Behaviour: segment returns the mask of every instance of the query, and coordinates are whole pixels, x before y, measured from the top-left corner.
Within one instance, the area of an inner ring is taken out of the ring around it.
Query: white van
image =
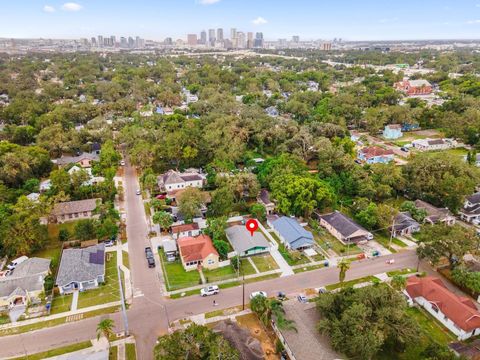
[[[7,267],[10,271],[11,270],[15,269],[18,265],[27,260],[29,258],[26,256],[22,256],[18,258],[10,262],[11,263],[7,265]]]

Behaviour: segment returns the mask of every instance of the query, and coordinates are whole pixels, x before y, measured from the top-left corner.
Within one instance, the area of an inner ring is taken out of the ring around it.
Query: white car
[[[213,285],[204,288],[200,290],[200,294],[203,298],[204,297],[212,295],[215,295],[219,293],[219,287],[215,285]]]
[[[121,160],[120,164],[121,166],[125,166],[125,161],[123,160]]]
[[[264,291],[255,291],[257,292],[252,292],[250,295],[250,299],[252,299],[257,296],[260,296],[267,297],[267,293]]]
[[[136,195],[141,195],[141,190],[139,189],[136,190]]]
[[[29,259],[28,258],[27,256],[22,256],[18,258],[10,262],[11,263],[7,265],[7,269],[9,270],[13,270],[20,264]]]

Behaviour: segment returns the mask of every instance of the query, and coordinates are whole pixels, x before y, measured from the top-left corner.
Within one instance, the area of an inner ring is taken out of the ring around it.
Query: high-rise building
[[[202,30],[202,31],[200,35],[200,44],[205,45],[207,44],[207,34],[205,30]]]
[[[231,28],[230,33],[231,47],[236,48],[237,46],[237,32],[236,28]]]
[[[134,48],[135,46],[135,40],[131,37],[129,37],[128,40],[128,47],[130,48]]]
[[[239,48],[246,48],[246,38],[245,33],[241,32],[237,32],[237,42],[236,47]]]
[[[247,35],[247,48],[252,48],[254,44],[253,43],[253,32],[248,32]]]
[[[301,42],[300,41],[300,37],[298,36],[292,36],[292,42],[297,43]]]
[[[209,29],[208,32],[208,36],[209,44],[210,46],[214,46],[216,38],[215,35],[215,29]]]
[[[121,37],[120,40],[120,47],[123,48],[127,48],[128,46],[127,39],[125,37]]]
[[[263,33],[261,32],[257,32],[255,37],[254,44],[254,48],[263,48],[264,41],[263,37]]]
[[[223,42],[224,39],[223,30],[222,28],[218,28],[217,31],[217,35],[216,40],[220,42]]]
[[[99,47],[103,47],[104,44],[104,40],[102,35],[98,35],[98,45]]]
[[[171,37],[167,37],[166,39],[165,37],[164,44],[167,45],[173,45],[173,39]]]
[[[92,46],[96,46],[97,42],[95,37],[92,37],[91,40],[91,44]]]
[[[110,35],[110,46],[113,46],[113,48],[116,44],[116,37],[112,35],[111,37]]]
[[[196,46],[197,44],[197,34],[188,34],[187,37],[187,42],[189,46]]]

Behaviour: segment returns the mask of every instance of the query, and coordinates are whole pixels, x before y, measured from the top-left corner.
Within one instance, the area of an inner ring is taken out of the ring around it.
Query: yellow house
[[[211,238],[206,235],[200,235],[196,237],[182,237],[177,240],[177,242],[183,267],[186,271],[195,270],[200,266],[207,269],[213,269],[218,268],[219,262],[219,255],[213,245]]]

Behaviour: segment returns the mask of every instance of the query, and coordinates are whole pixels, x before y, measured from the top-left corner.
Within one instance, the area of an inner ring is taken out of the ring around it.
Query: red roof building
[[[365,147],[359,150],[358,154],[358,158],[362,161],[369,163],[387,163],[394,160],[394,154],[392,150],[387,149],[377,146],[368,146],[370,147]]]
[[[173,226],[171,227],[171,231],[173,235],[174,238],[177,239],[183,237],[187,237],[198,236],[200,233],[200,231],[198,223],[194,222],[192,223]]]
[[[418,79],[420,80],[405,80],[398,82],[394,84],[394,88],[405,93],[409,96],[416,95],[428,95],[432,93],[432,87],[430,83],[426,80]]]
[[[195,237],[182,237],[177,240],[181,261],[186,271],[197,269],[198,265],[208,269],[213,269],[218,267],[219,259],[219,255],[213,244],[211,238],[208,236],[203,234]]]
[[[480,334],[480,313],[474,303],[470,298],[459,296],[448,290],[441,280],[435,277],[419,277],[411,276],[407,281],[406,292],[410,298],[423,307],[446,327],[456,335],[459,340],[464,340],[472,336]]]

